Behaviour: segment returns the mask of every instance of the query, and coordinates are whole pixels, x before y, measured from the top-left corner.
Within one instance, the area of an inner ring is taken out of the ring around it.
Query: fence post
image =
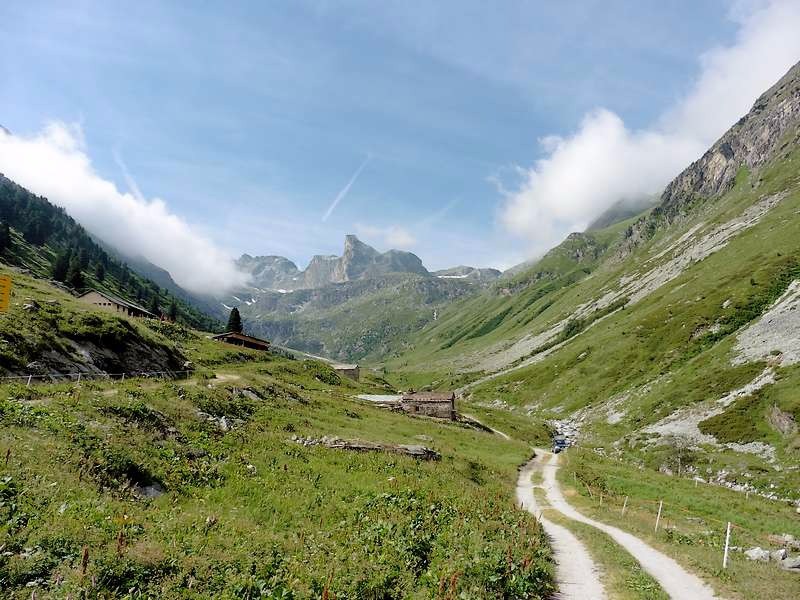
[[[30,387],[32,378],[32,375],[29,375],[27,379],[27,382],[26,387]]]
[[[125,373],[123,372],[122,374],[121,381],[124,382],[125,378]]]
[[[626,496],[624,500],[621,516],[624,517],[626,511],[628,500],[628,496]]]
[[[729,555],[729,550],[731,527],[731,523],[728,521],[727,526],[724,551],[723,564],[723,569],[727,568],[728,559]]]
[[[659,508],[657,517],[655,525],[655,532],[659,531],[658,530],[660,520],[662,512],[663,505],[663,501],[662,499],[659,503]]]
[[[81,374],[79,371],[78,375],[76,384],[77,383],[80,383],[81,379],[82,372]]]

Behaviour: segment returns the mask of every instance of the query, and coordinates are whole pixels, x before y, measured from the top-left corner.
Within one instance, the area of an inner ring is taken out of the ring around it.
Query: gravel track
[[[720,600],[714,591],[697,576],[688,572],[674,560],[633,535],[617,528],[584,516],[567,503],[562,494],[556,478],[558,467],[558,456],[542,450],[536,450],[537,458],[526,467],[530,469],[527,473],[526,481],[530,482],[530,475],[537,469],[541,469],[543,476],[542,488],[552,509],[556,510],[569,519],[592,526],[606,533],[635,558],[646,572],[656,579],[666,593],[675,600]],[[520,496],[520,487],[523,483],[521,474],[517,490],[518,499]],[[569,562],[575,561],[570,548],[568,556]],[[533,486],[529,484],[531,495]],[[560,557],[556,552],[556,561]],[[581,596],[587,598],[591,596]]]
[[[599,577],[599,569],[582,543],[567,529],[539,516],[541,512],[535,500],[531,478],[534,472],[541,469],[541,458],[537,452],[537,457],[521,469],[516,490],[517,501],[524,509],[540,518],[542,525],[550,540],[557,566],[556,575],[559,591],[556,597],[561,600],[605,600],[607,597]]]

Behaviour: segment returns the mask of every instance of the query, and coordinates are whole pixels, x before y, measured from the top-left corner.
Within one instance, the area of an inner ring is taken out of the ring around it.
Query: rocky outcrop
[[[347,440],[336,437],[323,436],[322,438],[305,438],[297,436],[292,436],[291,441],[306,446],[322,446],[327,448],[353,451],[358,452],[384,452],[404,455],[421,460],[439,460],[441,457],[439,453],[425,446],[419,445],[392,444],[372,442],[361,440]]]
[[[752,176],[769,162],[800,141],[800,63],[798,63],[776,84],[755,101],[753,108],[729,130],[698,160],[693,163],[669,184],[663,193],[658,206],[628,229],[620,251],[621,258],[641,243],[651,238],[657,229],[681,219],[707,200],[728,191],[734,184],[741,169],[746,168]]]
[[[237,266],[251,276],[251,284],[259,289],[276,290],[280,289],[289,290],[296,288],[301,273],[298,268],[292,261],[280,256],[261,256],[255,257],[245,254],[237,260]]]

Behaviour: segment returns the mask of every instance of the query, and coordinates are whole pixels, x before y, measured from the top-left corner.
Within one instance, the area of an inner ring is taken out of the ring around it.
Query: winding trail
[[[559,591],[556,597],[562,600],[605,600],[607,597],[599,577],[599,569],[582,543],[567,529],[550,521],[542,516],[534,496],[532,477],[533,473],[541,468],[542,455],[537,452],[537,456],[521,469],[516,490],[517,502],[526,510],[539,518],[545,531],[550,538],[557,567],[556,576]]]
[[[520,498],[520,487],[528,487],[532,497],[534,488],[529,477],[533,472],[540,469],[543,475],[543,485],[541,486],[552,509],[556,510],[569,519],[592,526],[606,533],[635,558],[646,572],[656,579],[664,591],[672,598],[678,600],[719,600],[714,591],[697,576],[688,572],[673,559],[652,547],[637,537],[618,528],[584,516],[567,503],[562,494],[556,478],[558,467],[558,456],[542,450],[536,450],[536,458],[521,472],[516,494]],[[527,468],[526,481],[522,480]],[[570,550],[569,561],[574,559]],[[559,560],[558,551],[555,560]]]

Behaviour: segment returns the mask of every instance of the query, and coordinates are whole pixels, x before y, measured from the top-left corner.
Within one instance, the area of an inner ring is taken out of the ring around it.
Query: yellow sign
[[[0,275],[0,312],[8,311],[10,304],[12,285],[12,281],[10,277],[6,275]]]

